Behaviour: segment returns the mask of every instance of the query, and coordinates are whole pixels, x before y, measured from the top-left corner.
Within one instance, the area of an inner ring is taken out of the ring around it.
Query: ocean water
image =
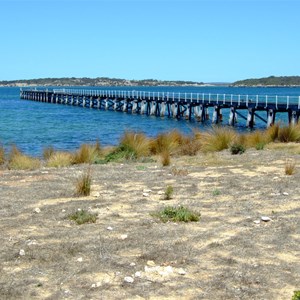
[[[50,146],[60,150],[73,150],[83,143],[93,143],[98,139],[102,145],[116,145],[125,131],[129,130],[143,132],[148,136],[154,136],[160,133],[176,129],[187,134],[191,133],[194,129],[207,130],[211,125],[209,121],[205,124],[170,118],[166,117],[160,118],[154,116],[138,115],[120,112],[108,111],[57,104],[52,104],[23,100],[19,99],[19,88],[9,87],[0,87],[0,142],[8,151],[12,144],[27,154],[41,156],[44,148]],[[243,88],[221,87],[102,87],[96,89],[126,90],[167,92],[198,93],[254,95],[279,95],[300,96],[300,88]],[[239,117],[236,130],[242,131],[247,129],[245,120]],[[277,114],[276,119],[286,123],[287,114]],[[265,124],[258,120],[255,128],[265,128]],[[227,116],[225,111],[223,124],[227,124]]]

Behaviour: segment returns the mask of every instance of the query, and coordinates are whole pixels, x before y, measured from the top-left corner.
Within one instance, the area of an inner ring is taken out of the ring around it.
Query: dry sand
[[[59,169],[45,168],[34,171],[16,171],[0,170],[0,226],[1,230],[0,259],[0,299],[291,299],[294,290],[300,290],[300,155],[286,150],[249,150],[242,155],[232,155],[227,151],[208,155],[200,154],[194,157],[173,158],[171,167],[161,167],[158,162],[132,162],[121,164],[92,165],[92,195],[87,197],[74,197],[75,180],[89,167],[85,165]],[[201,220],[196,223],[163,223],[150,214],[168,205],[183,205],[201,213]],[[98,215],[97,223],[78,225],[68,219],[68,215],[79,209],[88,210]],[[296,173],[290,177],[283,173],[286,158],[296,161]],[[172,200],[164,200],[161,194],[169,184],[174,187],[174,194]],[[260,220],[262,216],[270,217],[272,221],[264,222]]]

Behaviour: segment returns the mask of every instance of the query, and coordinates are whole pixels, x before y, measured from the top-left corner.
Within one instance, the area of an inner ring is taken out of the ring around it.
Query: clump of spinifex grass
[[[161,221],[165,223],[166,222],[196,222],[200,220],[200,218],[201,214],[197,212],[191,210],[183,206],[173,207],[168,206],[163,209],[157,213],[154,213],[153,216],[158,217]]]
[[[21,152],[16,146],[12,146],[12,148],[9,157],[8,167],[9,169],[18,170],[31,170],[38,169],[41,165],[41,163],[39,159],[28,156],[22,153]]]
[[[179,132],[175,130],[172,131],[167,133],[158,134],[156,138],[152,139],[151,144],[151,153],[154,154],[160,154],[166,152],[172,153],[173,152],[179,148],[179,146],[183,144],[184,136]]]
[[[172,199],[173,194],[174,190],[172,186],[168,185],[170,186],[167,186],[164,194],[164,200],[168,200]]]
[[[69,219],[74,221],[79,225],[81,225],[87,223],[95,223],[97,219],[97,214],[93,214],[88,212],[84,210],[79,210],[74,213],[68,216]]]
[[[286,160],[285,167],[285,175],[293,175],[295,173],[295,169],[296,165],[295,161],[290,160]]]
[[[149,156],[150,154],[150,140],[142,133],[129,132],[125,132],[124,136],[122,137],[119,145],[113,151],[106,155],[105,159],[107,162],[112,161],[133,160]]]
[[[73,158],[73,162],[74,164],[89,163],[89,164],[97,162],[100,158],[101,154],[101,147],[99,142],[97,141],[98,142],[94,145],[82,144],[78,150],[79,151],[76,151]]]
[[[210,152],[221,151],[229,148],[230,144],[234,143],[237,138],[237,133],[230,129],[222,127],[214,127],[213,130],[203,133],[201,139],[201,150],[204,152]]]
[[[49,167],[53,167],[58,168],[63,167],[67,167],[73,164],[73,156],[72,154],[68,152],[58,151],[54,151],[49,157],[47,161],[46,162],[46,166]]]
[[[77,179],[76,186],[76,195],[79,196],[86,196],[90,195],[92,178],[91,177],[91,172],[89,168],[84,174]]]
[[[257,149],[258,150],[262,150],[267,143],[268,141],[268,139],[265,131],[257,130],[247,134],[246,137],[245,143],[248,149],[253,147]]]
[[[55,151],[53,147],[54,146],[50,146],[43,149],[43,156],[44,160],[48,160],[54,153]]]
[[[291,125],[283,127],[282,126],[279,130],[278,137],[279,142],[285,142],[283,143],[292,142],[299,142],[300,140],[300,126],[299,124],[297,125]]]
[[[164,166],[169,166],[171,162],[171,156],[169,151],[167,150],[164,151],[160,153],[160,159],[163,167]]]
[[[0,146],[0,165],[3,165],[5,162],[5,151],[3,146]]]

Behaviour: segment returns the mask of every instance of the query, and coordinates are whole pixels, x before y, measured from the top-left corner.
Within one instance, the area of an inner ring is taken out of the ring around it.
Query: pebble
[[[144,189],[143,192],[145,193],[149,193],[153,191],[150,189]]]
[[[177,271],[179,275],[186,275],[186,271],[182,268],[179,268]]]
[[[108,225],[107,230],[112,231],[113,229],[110,225],[109,227]]]
[[[80,256],[77,260],[78,262],[82,262],[83,260],[82,256],[81,258]]]
[[[261,219],[262,221],[267,222],[271,221],[271,218],[266,216],[262,216]]]
[[[128,235],[127,234],[123,234],[122,236],[121,234],[121,239],[123,240],[127,239]]]
[[[22,249],[20,249],[19,254],[21,256],[25,256],[25,251]]]
[[[134,275],[135,277],[140,278],[141,276],[141,272],[137,271]]]
[[[129,283],[133,283],[134,282],[134,278],[130,276],[126,276],[124,279],[125,282]]]
[[[144,198],[145,197],[149,197],[149,193],[143,193]]]
[[[283,192],[282,195],[287,196],[290,194],[286,192]]]
[[[130,264],[131,267],[136,266],[136,263],[133,262],[131,263]]]
[[[39,214],[41,212],[40,208],[35,208],[34,211],[35,213]]]
[[[64,209],[62,209],[63,214],[65,212],[67,211]]]
[[[152,266],[150,267],[156,266],[155,262],[151,260],[147,261],[147,266]]]
[[[260,220],[256,220],[252,222],[256,223],[254,224],[260,224]]]

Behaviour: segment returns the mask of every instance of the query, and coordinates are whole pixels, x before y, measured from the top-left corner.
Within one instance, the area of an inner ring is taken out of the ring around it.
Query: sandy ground
[[[92,165],[92,194],[87,197],[74,197],[75,180],[89,167],[85,165],[59,169],[45,168],[35,171],[18,171],[0,170],[0,225],[1,233],[0,256],[0,299],[291,299],[294,290],[300,290],[300,155],[286,150],[248,150],[245,154],[232,156],[228,151],[208,155],[200,154],[194,157],[173,158],[171,167],[161,167],[159,162],[133,162],[121,164]],[[168,205],[174,206],[183,205],[201,213],[201,221],[194,223],[163,223],[151,214]],[[68,219],[68,215],[79,209],[87,210],[98,215],[97,223],[78,225]],[[292,159],[296,164],[296,174],[289,176],[284,174],[285,159]],[[169,184],[175,189],[171,200],[163,200],[163,193]],[[260,219],[265,215],[272,220],[265,222]]]

